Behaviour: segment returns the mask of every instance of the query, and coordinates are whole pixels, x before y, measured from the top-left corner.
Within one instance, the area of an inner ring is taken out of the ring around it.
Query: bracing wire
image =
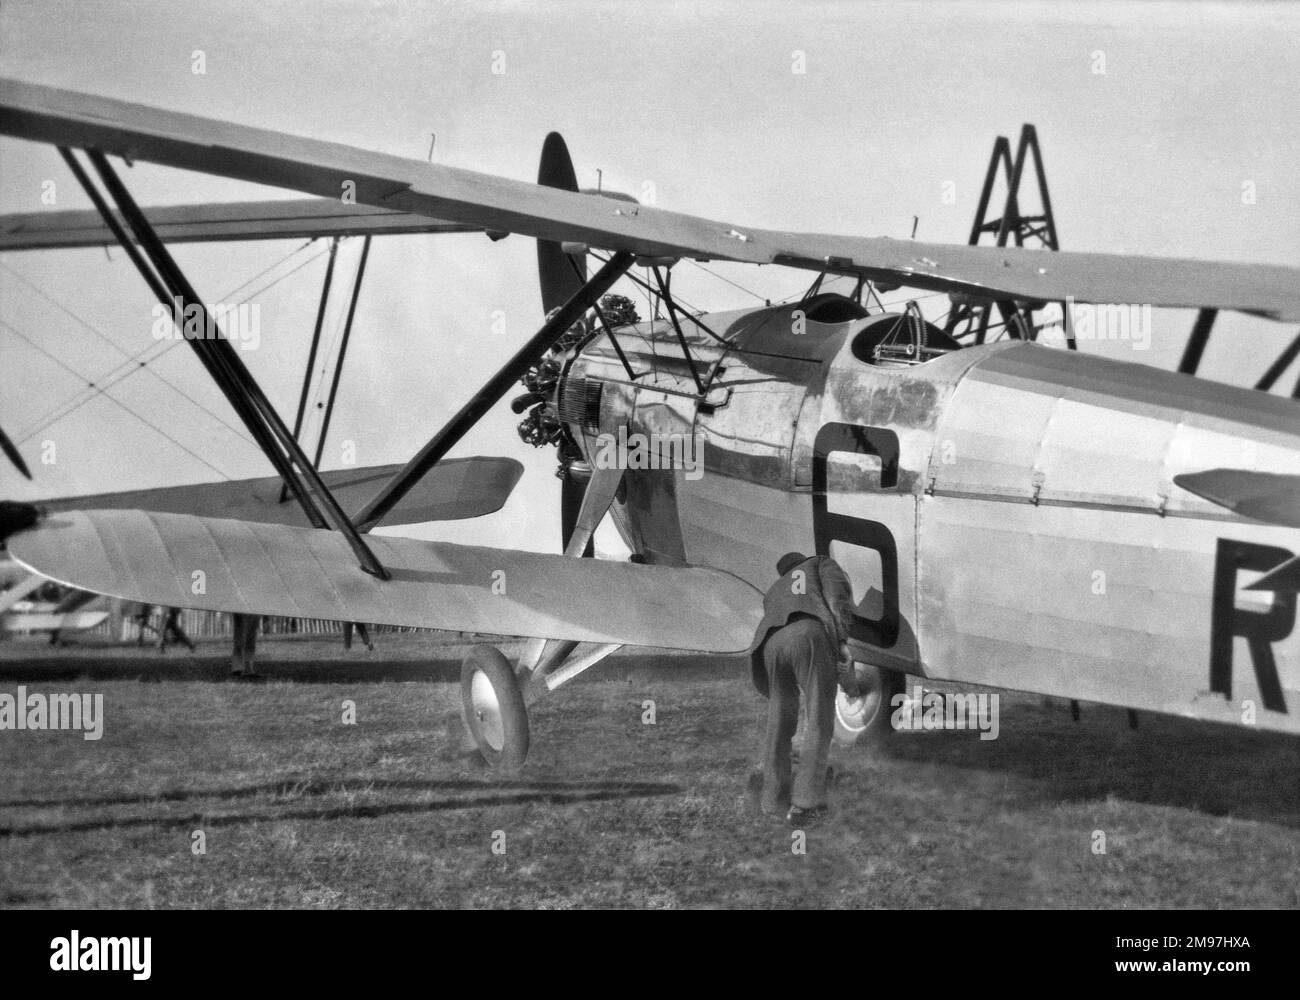
[[[185,452],[206,466],[222,478],[230,478],[220,469],[196,452],[117,398],[104,393],[104,397],[147,426],[161,435],[172,444]],[[85,378],[80,373],[8,323],[0,318],[0,325],[78,379]]]
[[[149,366],[183,341],[177,339],[168,342],[151,344],[130,356],[96,380],[86,379],[87,385],[67,401],[46,412],[20,439],[20,444],[70,415],[100,394],[105,394],[138,370],[145,369],[186,399],[250,445],[255,444],[247,434],[188,394]],[[16,276],[44,298],[53,303],[79,323],[123,353],[128,353],[104,334],[66,308],[14,270],[1,263],[3,268]],[[254,290],[235,305],[242,305],[294,274],[321,256],[327,250],[321,250],[288,271]],[[305,249],[314,241],[308,241],[223,296],[231,298]],[[151,424],[158,433],[166,437],[166,432]],[[9,325],[10,330],[19,336],[24,336]],[[140,360],[151,351],[153,356]],[[41,350],[53,360],[59,360]]]

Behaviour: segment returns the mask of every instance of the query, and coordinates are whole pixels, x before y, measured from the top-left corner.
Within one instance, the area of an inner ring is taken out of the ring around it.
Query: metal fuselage
[[[701,317],[729,346],[682,322],[707,393],[703,402],[668,321],[624,327],[616,334],[637,378],[631,380],[607,338],[596,339],[574,359],[561,386],[559,412],[590,462],[621,426],[663,446],[674,437],[695,441],[700,469],[629,469],[612,513],[627,543],[645,562],[718,566],[765,590],[780,554],[793,549],[832,554],[849,573],[859,603],[852,644],[860,661],[924,676],[1300,733],[1300,643],[1293,595],[1242,590],[1300,548],[1300,531],[1246,520],[1175,486],[1174,475],[1217,468],[1300,473],[1300,405],[1292,400],[1087,354],[1009,340],[955,351],[920,364],[888,366],[872,360],[871,349],[897,315],[866,315],[848,299],[826,295],[795,305]]]

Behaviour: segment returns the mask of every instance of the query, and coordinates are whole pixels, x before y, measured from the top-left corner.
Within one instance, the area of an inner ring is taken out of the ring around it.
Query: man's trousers
[[[787,799],[800,809],[827,805],[826,772],[834,721],[834,707],[838,678],[837,657],[825,627],[817,618],[800,616],[769,635],[762,650],[769,683],[769,711],[764,745],[762,807],[767,812],[779,811]],[[798,774],[792,783],[791,743],[798,724],[800,692],[806,707],[806,734]]]

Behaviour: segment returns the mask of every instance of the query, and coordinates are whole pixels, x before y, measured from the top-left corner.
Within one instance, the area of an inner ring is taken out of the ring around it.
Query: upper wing
[[[390,234],[475,232],[477,227],[363,205],[346,204],[337,199],[312,198],[301,199],[147,207],[143,211],[161,238],[168,243],[202,242]],[[117,241],[96,210],[19,213],[0,216],[0,251],[104,246]]]
[[[846,271],[909,286],[995,297],[1041,300],[1073,298],[1088,302],[1145,303],[1157,306],[1235,309],[1289,321],[1300,320],[1300,270],[1288,267],[920,243],[910,241],[765,231],[576,193],[76,92],[0,79],[0,133],[67,146],[95,148],[121,156],[294,189],[333,199],[350,190],[357,202],[480,228],[654,256],[675,256]]]
[[[132,510],[63,512],[7,540],[12,558],[36,572],[69,586],[150,604],[238,613],[349,621],[570,640],[726,652],[747,649],[763,612],[760,593],[723,570],[633,564],[374,535],[367,542],[392,576],[382,582],[360,571],[344,537],[338,532]]]
[[[305,527],[309,524],[301,506],[291,498],[281,501],[283,481],[277,476],[42,500],[39,505],[51,510],[148,508],[160,512],[198,515]],[[472,518],[496,512],[506,503],[524,469],[514,458],[476,456],[442,461],[425,475],[379,523],[387,526]],[[321,478],[344,509],[361,509],[403,465],[322,471]]]

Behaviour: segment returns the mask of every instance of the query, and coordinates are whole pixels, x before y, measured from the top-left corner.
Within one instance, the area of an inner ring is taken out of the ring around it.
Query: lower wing
[[[382,582],[360,571],[343,535],[332,531],[135,510],[95,510],[61,512],[8,539],[11,556],[33,571],[72,587],[150,604],[239,613],[334,620],[725,653],[747,649],[763,612],[761,594],[748,584],[720,569],[642,565],[394,537],[370,536],[367,541],[392,578]]]
[[[160,512],[198,515],[268,523],[307,526],[308,520],[294,497],[282,498],[283,482],[278,476],[42,500],[39,505],[49,510],[146,508]],[[522,464],[510,458],[477,456],[459,459],[447,459],[435,466],[379,523],[388,526],[479,517],[499,510],[506,502],[522,474]],[[359,510],[403,465],[390,465],[323,471],[320,476],[344,509]]]

